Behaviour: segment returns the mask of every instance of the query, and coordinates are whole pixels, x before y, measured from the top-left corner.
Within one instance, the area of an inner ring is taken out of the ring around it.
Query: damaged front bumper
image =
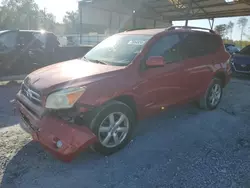
[[[25,101],[18,100],[21,97],[19,92],[17,98],[17,108],[22,120],[20,124],[23,129],[27,132],[31,134],[33,138],[33,140],[39,142],[42,146],[56,157],[64,162],[68,162],[72,161],[77,154],[89,146],[93,144],[97,141],[97,138],[91,130],[86,126],[81,126],[67,122],[58,118],[48,114],[41,117],[38,116],[31,110],[25,105]]]

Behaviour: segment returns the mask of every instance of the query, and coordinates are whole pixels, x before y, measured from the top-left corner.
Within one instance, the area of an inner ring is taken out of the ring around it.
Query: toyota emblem
[[[245,68],[247,66],[244,64],[242,64],[241,67]]]

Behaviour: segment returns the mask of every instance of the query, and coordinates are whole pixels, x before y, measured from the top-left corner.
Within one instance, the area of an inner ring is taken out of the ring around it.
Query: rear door
[[[212,35],[206,33],[196,32],[191,32],[182,34],[182,41],[181,52],[184,59],[181,70],[182,70],[182,75],[181,84],[183,89],[184,87],[187,94],[186,97],[188,99],[194,98],[200,95],[207,87],[208,82],[211,80],[212,70],[213,67],[211,66],[216,58],[216,54],[214,53],[211,45]]]
[[[164,56],[166,63],[164,67],[148,68],[140,72],[141,81],[136,91],[140,97],[140,103],[146,108],[148,113],[153,114],[151,113],[157,112],[163,107],[178,103],[182,99],[184,94],[181,92],[180,83],[181,76],[180,73],[181,57],[178,52],[176,47],[180,43],[180,39],[178,34],[173,34],[162,37],[155,42],[151,47],[145,58],[146,59],[152,56]]]

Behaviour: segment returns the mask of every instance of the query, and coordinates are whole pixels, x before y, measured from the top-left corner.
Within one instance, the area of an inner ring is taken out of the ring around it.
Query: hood
[[[31,86],[36,89],[40,91],[44,91],[51,88],[56,88],[61,87],[69,84],[71,88],[76,85],[85,85],[108,77],[112,77],[118,74],[116,72],[125,68],[120,66],[115,66],[105,65],[89,62],[77,59],[78,60],[73,60],[55,64],[37,70],[30,74],[25,80],[25,82],[28,81]]]
[[[235,54],[234,53],[233,57],[232,57],[235,64],[250,64],[250,56],[249,55]]]

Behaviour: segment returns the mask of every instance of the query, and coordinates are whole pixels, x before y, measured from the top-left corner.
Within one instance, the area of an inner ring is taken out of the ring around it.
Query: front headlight
[[[77,88],[69,88],[58,91],[51,94],[47,97],[45,107],[49,109],[65,109],[72,108],[76,102],[81,96],[85,91],[87,89],[84,87],[81,87]]]

